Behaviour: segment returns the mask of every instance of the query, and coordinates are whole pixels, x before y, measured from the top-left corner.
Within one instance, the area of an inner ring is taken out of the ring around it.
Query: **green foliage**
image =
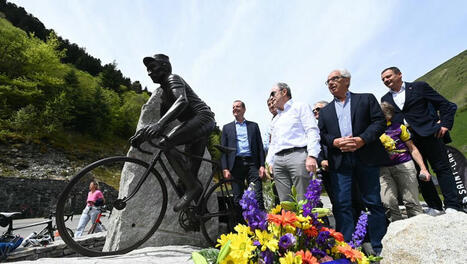
[[[22,138],[29,141],[47,138],[51,139],[58,135],[76,131],[84,135],[89,135],[97,139],[122,137],[126,139],[134,133],[138,120],[141,107],[149,97],[147,93],[141,93],[141,84],[138,92],[130,91],[131,85],[130,80],[124,77],[116,67],[115,63],[107,65],[107,71],[99,77],[95,77],[72,66],[61,63],[61,59],[65,57],[65,50],[60,50],[60,41],[52,30],[45,42],[34,36],[14,27],[7,21],[0,18],[0,50],[6,52],[0,52],[0,140],[10,137]]]
[[[416,81],[425,81],[428,83],[442,95],[451,101],[457,104],[458,108],[455,117],[455,122],[451,133],[451,137],[453,141],[451,144],[462,152],[467,156],[467,49],[456,56],[450,59],[418,79]]]

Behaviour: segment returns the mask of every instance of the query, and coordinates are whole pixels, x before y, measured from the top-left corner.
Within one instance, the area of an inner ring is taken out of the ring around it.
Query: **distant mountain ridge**
[[[451,101],[457,104],[459,109],[463,107],[467,104],[467,50],[464,51],[440,65],[434,69],[422,76],[416,81],[423,81],[427,82],[441,94]]]
[[[458,109],[456,113],[454,126],[451,133],[453,140],[451,144],[467,155],[467,50],[464,51],[443,63],[416,80],[419,81],[424,81],[430,84],[432,87],[449,100],[457,104]]]

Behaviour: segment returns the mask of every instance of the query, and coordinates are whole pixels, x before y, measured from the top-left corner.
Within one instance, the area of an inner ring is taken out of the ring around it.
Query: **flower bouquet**
[[[243,216],[247,225],[239,224],[234,228],[236,233],[223,234],[217,241],[216,247],[221,249],[206,249],[192,253],[192,258],[195,264],[219,263],[224,264],[258,263],[271,264],[275,263],[288,264],[341,263],[370,263],[370,261],[379,260],[379,257],[365,256],[360,247],[366,232],[367,214],[362,212],[351,242],[346,243],[342,234],[324,225],[320,217],[324,216],[329,213],[329,209],[316,208],[320,201],[321,181],[317,179],[312,179],[307,189],[305,200],[297,201],[296,192],[292,189],[293,202],[283,202],[267,213],[259,209],[252,187],[245,191],[240,202],[243,210]]]

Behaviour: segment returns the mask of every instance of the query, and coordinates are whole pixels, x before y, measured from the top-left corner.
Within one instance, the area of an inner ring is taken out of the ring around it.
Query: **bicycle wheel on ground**
[[[57,227],[62,238],[68,246],[83,255],[94,257],[127,253],[140,246],[152,236],[159,226],[165,214],[167,206],[167,188],[160,174],[154,168],[150,169],[150,173],[137,193],[126,202],[126,206],[121,208],[120,199],[130,196],[137,184],[125,184],[125,182],[134,182],[141,178],[149,166],[146,162],[131,157],[110,157],[90,164],[73,177],[58,198],[56,213]],[[91,180],[97,180],[100,190],[103,194],[105,201],[105,205],[109,211],[105,217],[101,217],[101,222],[106,226],[107,230],[99,233],[87,234],[100,210],[89,208],[85,210]],[[75,214],[73,221],[65,221],[65,215],[71,212]],[[70,227],[75,233],[74,237],[66,231]],[[84,229],[77,230],[78,226],[84,226],[83,222],[87,222]]]
[[[230,179],[223,179],[208,190],[205,196],[202,207],[202,216],[200,220],[201,230],[207,241],[207,242],[213,246],[217,243],[217,239],[222,235],[233,231],[236,224],[242,220],[241,210],[238,205],[235,205],[232,190],[232,183],[236,180]]]

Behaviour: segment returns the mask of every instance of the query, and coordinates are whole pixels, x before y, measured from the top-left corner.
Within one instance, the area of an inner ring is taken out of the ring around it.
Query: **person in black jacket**
[[[335,210],[336,230],[342,233],[346,241],[350,241],[355,228],[355,220],[352,208],[352,184],[355,180],[359,188],[364,205],[369,209],[368,226],[371,245],[377,255],[382,251],[381,241],[386,232],[386,220],[385,213],[380,196],[379,167],[389,161],[389,157],[379,139],[385,128],[385,119],[378,102],[373,94],[358,94],[349,92],[351,74],[346,70],[334,70],[329,74],[326,84],[335,99],[320,111],[318,124],[320,131],[322,144],[326,145],[328,150],[329,173],[332,184],[332,191],[336,206]]]
[[[427,159],[437,176],[438,180],[444,199],[444,203],[447,213],[453,212],[461,208],[459,198],[456,192],[454,177],[450,168],[443,139],[448,136],[448,131],[452,128],[454,121],[454,117],[457,107],[454,103],[450,102],[433,89],[427,82],[415,82],[411,83],[402,81],[402,72],[396,67],[390,67],[383,70],[381,74],[382,82],[391,90],[380,99],[394,105],[395,111],[393,119],[396,122],[407,125],[413,134],[413,140],[423,157]],[[436,190],[432,181],[425,182],[419,181],[422,193],[427,203],[430,207],[442,211],[442,206]]]
[[[233,178],[242,183],[247,180],[248,184],[253,183],[257,201],[260,208],[264,209],[261,179],[265,176],[265,155],[259,126],[254,122],[246,120],[244,116],[246,109],[245,104],[239,100],[233,101],[233,113],[235,120],[225,125],[222,130],[221,143],[224,146],[237,149],[235,152],[223,153],[221,157],[221,162],[224,178],[228,179]],[[237,206],[242,197],[244,190],[244,185],[233,182],[232,186],[233,190],[234,200]]]

